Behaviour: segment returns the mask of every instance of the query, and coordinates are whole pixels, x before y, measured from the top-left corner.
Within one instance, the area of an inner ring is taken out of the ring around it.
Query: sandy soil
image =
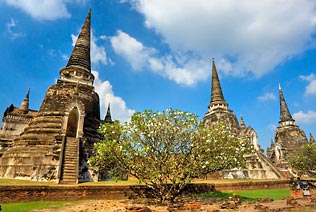
[[[153,212],[168,212],[168,206],[160,206],[156,204],[152,204],[143,200],[87,200],[78,203],[77,205],[67,206],[57,209],[47,209],[35,210],[38,212],[50,212],[54,211],[73,212],[126,212],[128,208],[135,207],[147,207]],[[182,211],[187,212],[206,212],[219,211],[223,212],[228,211],[258,212],[263,210],[259,210],[259,204],[261,208],[268,207],[271,211],[279,209],[281,211],[298,211],[302,210],[299,208],[287,205],[286,200],[282,200],[274,201],[267,203],[249,203],[245,202],[238,206],[238,210],[225,209],[221,209],[221,203],[213,203],[203,200],[194,202],[200,204],[200,209],[190,209],[188,208],[175,210],[178,212]],[[298,203],[301,206],[306,206],[310,205],[310,200],[299,200]],[[309,211],[311,212],[316,211],[316,209],[306,209],[303,211]]]

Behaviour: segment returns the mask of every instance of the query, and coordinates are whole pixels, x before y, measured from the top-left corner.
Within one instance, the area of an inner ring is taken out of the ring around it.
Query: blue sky
[[[0,99],[0,111],[4,111],[11,103],[19,107],[29,87],[30,89],[30,108],[38,110],[48,87],[55,83],[59,76],[60,69],[65,67],[72,50],[74,41],[82,25],[90,5],[92,9],[91,27],[93,32],[91,54],[93,72],[96,78],[94,85],[101,98],[101,114],[103,119],[107,103],[111,102],[112,118],[126,121],[136,111],[143,111],[149,109],[160,111],[171,107],[196,114],[203,118],[210,100],[211,78],[211,57],[215,58],[225,99],[238,118],[242,115],[247,125],[251,125],[258,133],[259,143],[264,150],[269,146],[279,120],[279,106],[278,83],[280,83],[290,111],[300,128],[304,130],[307,136],[311,133],[316,137],[316,2],[312,0],[268,0],[264,1],[242,0],[238,1],[232,0],[175,0],[171,1],[155,0],[53,0],[0,0],[0,62],[2,66],[0,81],[1,86]]]

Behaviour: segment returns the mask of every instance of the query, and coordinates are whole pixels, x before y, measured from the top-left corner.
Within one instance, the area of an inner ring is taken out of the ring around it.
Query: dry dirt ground
[[[50,212],[54,211],[71,212],[150,212],[167,212],[171,211],[178,212],[221,212],[236,211],[249,212],[272,211],[277,211],[281,212],[286,211],[298,211],[311,212],[316,211],[316,204],[311,202],[310,200],[297,200],[297,205],[288,205],[286,200],[282,200],[274,201],[266,203],[249,203],[245,202],[240,205],[235,209],[221,209],[222,202],[212,202],[205,200],[194,200],[193,202],[189,202],[185,204],[185,208],[180,208],[164,205],[166,206],[160,206],[156,204],[153,204],[144,200],[87,200],[71,206],[64,206],[58,209],[47,209],[35,210],[38,212]],[[151,210],[127,210],[129,209],[144,208],[146,207]],[[173,210],[169,209],[172,208]]]

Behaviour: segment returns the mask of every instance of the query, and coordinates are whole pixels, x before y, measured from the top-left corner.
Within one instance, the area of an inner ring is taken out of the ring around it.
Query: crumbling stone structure
[[[271,146],[267,150],[267,154],[272,163],[276,165],[284,174],[292,176],[291,169],[288,164],[288,159],[295,154],[296,151],[303,147],[308,141],[304,131],[299,128],[296,124],[289,110],[284,97],[283,92],[280,85],[279,86],[280,108],[280,118],[279,125],[276,130],[274,142],[272,140]]]
[[[249,145],[253,145],[252,146],[254,150],[251,155],[245,155],[246,165],[247,167],[244,169],[240,169],[226,170],[222,172],[224,178],[240,178],[263,179],[278,179],[283,177],[279,171],[265,156],[258,143],[258,137],[256,131],[250,126],[246,126],[243,118],[241,117],[240,125],[238,120],[233,111],[228,108],[228,104],[225,100],[221,87],[214,59],[212,59],[212,79],[211,96],[211,100],[208,106],[208,110],[205,115],[204,120],[204,124],[212,125],[219,121],[225,123],[231,130],[235,135],[249,140]]]
[[[20,107],[16,107],[12,104],[6,109],[3,115],[2,122],[2,126],[0,132],[0,158],[6,150],[12,146],[12,141],[20,135],[28,125],[33,118],[37,113],[37,112],[38,111],[29,109],[29,98],[30,88],[27,92],[26,96],[22,102]]]
[[[44,98],[39,111],[29,110],[28,105],[29,91],[20,108],[10,106],[6,111],[4,115],[1,136],[1,146],[5,146],[3,142],[6,138],[13,144],[7,145],[6,149],[0,159],[0,177],[29,179],[41,181],[48,180],[56,181],[60,183],[77,183],[80,181],[92,181],[95,173],[90,168],[87,164],[87,159],[93,154],[93,145],[101,138],[97,131],[100,124],[100,111],[99,96],[94,90],[94,77],[91,71],[90,54],[90,17],[91,11],[89,11],[85,21],[66,67],[60,70],[60,76],[56,84],[49,87]]]

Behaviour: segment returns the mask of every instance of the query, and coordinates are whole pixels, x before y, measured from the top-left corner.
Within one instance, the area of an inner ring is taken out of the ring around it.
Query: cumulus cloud
[[[11,39],[15,39],[21,37],[25,36],[24,35],[23,33],[19,33],[15,31],[15,29],[17,25],[16,21],[14,21],[16,20],[12,18],[9,20],[11,21],[6,24],[7,28],[7,32],[9,33]]]
[[[259,77],[266,74],[279,64],[292,57],[301,53],[312,45],[312,36],[315,35],[316,21],[316,2],[313,0],[294,0],[290,1],[280,0],[270,0],[262,1],[242,0],[237,2],[234,0],[219,1],[215,0],[175,0],[171,1],[151,0],[129,0],[128,2],[140,13],[145,17],[145,25],[160,35],[169,46],[174,53],[180,53],[193,52],[204,59],[214,57],[219,61],[223,61],[223,72],[230,75],[241,76],[249,75]]]
[[[113,48],[116,53],[124,57],[131,65],[134,70],[139,70],[143,67],[150,56],[154,51],[154,49],[149,48],[145,47],[142,43],[138,41],[134,38],[123,32],[119,30],[118,32],[117,30],[117,35],[112,37],[111,38],[110,40]]]
[[[149,70],[164,77],[174,81],[179,84],[186,85],[194,85],[198,81],[206,80],[210,72],[210,65],[203,60],[194,58],[195,57],[189,57],[185,54],[181,55],[179,54],[174,56],[168,54],[161,57],[157,56],[158,51],[156,49],[144,46],[141,42],[124,32],[119,30],[116,35],[110,38],[110,42],[116,54],[120,55],[128,61],[134,70]]]
[[[86,0],[41,0],[40,2],[37,0],[4,0],[5,3],[10,6],[20,9],[30,15],[35,19],[42,20],[54,20],[60,18],[68,18],[71,16],[67,9],[67,4],[75,3],[78,4],[82,4],[86,2]]]
[[[96,71],[92,71],[95,77],[94,86],[96,91],[99,95],[100,99],[101,115],[101,119],[105,119],[104,118],[109,102],[111,105],[111,113],[112,119],[116,120],[125,121],[129,121],[131,116],[135,113],[135,110],[129,109],[126,104],[126,103],[121,97],[115,96],[114,92],[113,91],[112,86],[109,81],[102,81],[99,77],[99,73]]]
[[[276,98],[276,97],[273,93],[269,92],[268,92],[264,94],[263,95],[258,97],[257,99],[260,101],[264,101],[275,100]]]
[[[309,124],[313,123],[316,124],[316,111],[315,111],[310,110],[305,113],[302,111],[297,112],[293,114],[293,118],[297,121],[296,122],[304,124]]]
[[[307,81],[308,83],[308,84],[305,89],[305,94],[306,96],[311,95],[316,95],[316,75],[314,74],[309,74],[311,75],[304,76],[300,76],[301,79]]]

